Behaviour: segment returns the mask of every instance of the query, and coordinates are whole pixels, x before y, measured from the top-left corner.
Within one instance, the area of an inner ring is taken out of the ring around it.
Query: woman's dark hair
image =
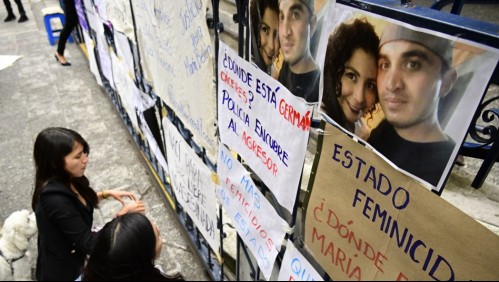
[[[253,36],[252,39],[253,40],[252,47],[253,58],[255,63],[261,69],[267,71],[267,66],[266,66],[262,56],[259,51],[259,49],[261,46],[260,30],[261,20],[263,17],[266,10],[269,9],[274,11],[279,15],[279,8],[277,0],[251,0],[250,7],[251,24]]]
[[[327,48],[324,65],[324,79],[323,96],[322,100],[324,109],[327,114],[341,125],[345,125],[347,123],[343,112],[338,102],[337,97],[341,96],[341,79],[344,72],[346,63],[358,48],[373,56],[377,64],[378,58],[378,50],[380,41],[372,25],[365,19],[356,19],[350,24],[341,23],[337,28],[334,33],[330,35]],[[369,111],[371,118],[375,108]],[[376,103],[379,102],[379,98],[376,94]]]
[[[152,224],[146,216],[140,213],[127,213],[114,219],[106,224],[99,233],[87,263],[83,272],[82,281],[95,281],[99,280],[112,281],[124,280],[133,281],[159,281],[180,280],[181,276],[170,277],[164,274],[154,266],[154,260],[156,256],[156,238]]]
[[[77,178],[72,178],[70,174],[65,170],[65,157],[72,152],[74,146],[78,143],[83,146],[83,152],[88,155],[90,149],[88,144],[79,133],[73,130],[65,128],[54,127],[45,129],[39,133],[35,141],[33,154],[35,165],[35,187],[32,200],[32,207],[34,211],[42,191],[50,180],[56,180],[62,182],[69,190],[72,183],[77,190],[86,201],[91,201],[97,205],[97,195],[94,190],[90,188],[88,179],[84,176]]]

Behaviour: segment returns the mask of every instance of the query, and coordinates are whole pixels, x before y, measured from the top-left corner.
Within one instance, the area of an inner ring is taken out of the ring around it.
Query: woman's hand
[[[138,200],[134,193],[126,191],[114,190],[104,190],[102,193],[103,197],[105,194],[105,198],[112,197],[118,201],[124,206],[126,205],[126,204],[123,198],[127,198],[133,201],[137,201]]]
[[[137,212],[144,213],[145,211],[145,207],[142,201],[134,201],[127,204],[124,204],[124,206],[116,216],[120,216],[124,214],[129,213]]]

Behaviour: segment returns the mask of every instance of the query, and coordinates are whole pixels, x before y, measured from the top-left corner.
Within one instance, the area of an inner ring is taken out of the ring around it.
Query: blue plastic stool
[[[53,29],[53,27],[51,23],[51,19],[56,18],[58,18],[63,26],[64,26],[65,22],[65,18],[63,10],[59,7],[50,7],[42,9],[42,13],[44,16],[44,22],[49,42],[51,45],[55,45],[57,40],[59,39],[60,33],[63,29]],[[68,37],[68,42],[72,43],[73,41],[71,34],[69,38]]]

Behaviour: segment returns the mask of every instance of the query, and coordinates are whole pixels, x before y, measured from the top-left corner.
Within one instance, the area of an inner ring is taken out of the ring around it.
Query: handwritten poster
[[[131,10],[130,1],[128,0],[113,0],[105,2],[107,13],[108,19],[112,24],[114,30],[124,33],[130,38],[135,38],[134,31],[133,19]]]
[[[206,14],[207,0],[166,1],[162,0],[132,1],[136,23],[138,43],[141,47],[141,63],[146,81],[152,84],[154,92],[172,109],[191,133],[197,145],[204,147],[208,156],[213,160],[217,159],[216,118],[216,94],[214,80],[214,50],[206,23]]]
[[[107,42],[103,33],[96,33],[97,52],[99,60],[100,66],[101,71],[104,77],[108,80],[110,84],[113,89],[115,88],[114,84],[112,66],[111,56]]]
[[[111,2],[107,0],[93,0],[95,10],[94,10],[96,14],[102,21],[106,22],[108,21],[108,17],[106,5],[106,2]]]
[[[94,76],[98,85],[103,86],[96,58],[96,51],[94,41],[92,40],[87,32],[82,32],[85,43],[86,49],[88,54],[89,66],[90,70]]]
[[[137,120],[136,107],[137,102],[140,98],[138,90],[140,91],[136,86],[131,76],[130,77],[127,65],[124,60],[120,57],[115,56],[114,53],[111,53],[112,64],[113,70],[113,77],[116,89],[116,91],[120,98],[122,106],[124,107],[131,121],[134,128],[137,129],[139,128]]]
[[[217,209],[215,191],[216,186],[212,181],[212,172],[195,153],[171,122],[165,118],[163,122],[166,128],[165,139],[168,154],[167,156],[172,187],[177,200],[189,215],[208,243],[215,253],[219,253],[220,241],[219,231],[217,227]]]
[[[220,186],[217,187],[217,196],[220,202],[233,222],[236,230],[257,261],[258,265],[264,276],[267,280],[269,279],[278,253],[285,234],[285,229],[289,228],[286,222],[278,215],[273,207],[255,185],[251,179],[249,172],[237,161],[223,144],[220,144],[217,172],[220,180]]]
[[[485,280],[497,280],[499,276],[499,237],[476,221],[411,178],[401,173],[367,148],[357,143],[338,129],[328,124],[325,128],[325,133],[318,142],[322,145],[320,158],[316,158],[317,169],[309,203],[306,211],[305,234],[306,246],[317,261],[333,280],[383,280],[387,281],[400,280],[438,280],[442,281]]]
[[[237,152],[258,175],[273,193],[280,204],[289,211],[293,210],[304,160],[311,121],[312,107],[307,105],[305,101],[293,95],[279,83],[251,64],[242,59],[226,45],[220,42],[219,63],[219,83],[218,106],[220,134],[221,141]]]
[[[88,30],[82,32],[88,56],[90,68],[91,71],[94,75],[99,86],[103,86],[102,82],[97,60],[98,53],[95,47],[94,39],[91,38],[91,34],[101,32],[103,32],[102,24],[95,15],[93,5],[91,1],[87,0],[83,0],[84,5],[86,14],[86,18],[88,19],[87,26],[88,24]]]
[[[134,60],[130,44],[128,38],[124,33],[115,31],[114,34],[114,40],[118,56],[120,59],[121,64],[125,67],[126,72],[124,73],[133,80],[135,80]]]
[[[322,277],[315,269],[305,257],[298,251],[292,242],[288,240],[286,246],[286,251],[283,258],[279,274],[278,281],[325,281]]]

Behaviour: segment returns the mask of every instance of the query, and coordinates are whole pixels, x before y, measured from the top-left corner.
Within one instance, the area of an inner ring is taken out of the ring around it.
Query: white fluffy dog
[[[34,236],[37,232],[36,218],[35,215],[27,210],[14,211],[7,219],[6,219],[2,229],[2,236],[0,240],[0,281],[17,280],[31,280],[31,259],[28,250],[30,238]]]

